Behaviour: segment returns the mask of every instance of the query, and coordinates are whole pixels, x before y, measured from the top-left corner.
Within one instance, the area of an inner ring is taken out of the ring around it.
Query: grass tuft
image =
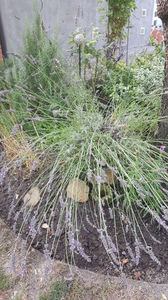
[[[56,281],[52,286],[49,292],[44,292],[39,298],[39,300],[55,300],[68,299],[65,297],[67,297],[69,293],[69,288],[68,290],[67,283],[64,281]]]

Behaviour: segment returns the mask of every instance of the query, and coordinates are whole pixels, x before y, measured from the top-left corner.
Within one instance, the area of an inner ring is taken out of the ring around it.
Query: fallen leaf
[[[31,188],[29,192],[24,196],[23,200],[25,204],[29,206],[33,206],[37,205],[37,204],[40,200],[40,192],[38,187],[37,186],[32,188]]]
[[[43,223],[41,227],[44,229],[49,229],[49,225],[47,223]]]
[[[139,279],[140,281],[141,273],[140,271],[135,271],[137,272],[134,272],[135,277],[138,281]]]
[[[105,184],[106,183],[110,185],[114,185],[117,178],[114,172],[108,168],[106,168],[105,171],[106,176],[107,176]]]
[[[135,152],[135,153],[138,158],[140,156],[140,152],[138,151]]]
[[[77,178],[73,178],[69,183],[67,189],[67,197],[72,199],[78,202],[84,202],[88,201],[89,192],[89,188],[85,183],[85,182]]]
[[[128,261],[128,258],[124,259],[122,259],[121,264],[122,262],[122,266],[123,266],[128,263],[129,259]]]
[[[114,172],[108,168],[104,168],[106,169],[103,169],[105,173],[106,177],[104,181],[104,184],[114,185],[116,181],[117,178]],[[90,182],[93,184],[97,184],[97,182],[95,178],[94,177],[93,175],[89,181]]]
[[[18,199],[19,195],[17,194],[15,195],[16,201]]]

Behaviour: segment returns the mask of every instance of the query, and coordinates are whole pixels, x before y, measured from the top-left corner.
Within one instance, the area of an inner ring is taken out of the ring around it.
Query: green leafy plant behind
[[[88,38],[85,31],[81,28],[77,28],[74,33],[72,33],[71,39],[68,44],[72,45],[71,47],[71,56],[77,55],[78,62],[79,66],[81,63],[81,71],[82,71],[80,75],[86,85],[88,80],[89,81],[91,82],[91,87],[95,93],[96,83],[101,73],[102,63],[103,49],[99,47],[98,48],[98,43],[101,37],[102,37],[102,33],[100,33],[98,27],[95,27],[92,23],[92,30],[91,37],[89,40]],[[81,43],[80,41],[81,38]]]
[[[116,54],[118,49],[118,41],[122,41],[126,37],[125,30],[127,24],[132,12],[136,9],[135,0],[106,0],[107,4],[106,6],[101,6],[99,10],[105,13],[102,15],[102,19],[107,18],[107,58],[109,59],[111,58],[115,63],[116,58]],[[104,1],[100,0],[97,2],[101,5]]]

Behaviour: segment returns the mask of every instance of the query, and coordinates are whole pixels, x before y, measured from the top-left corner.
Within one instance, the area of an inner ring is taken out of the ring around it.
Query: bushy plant
[[[129,64],[128,66],[121,62],[114,66],[109,69],[107,75],[106,73],[102,79],[102,82],[98,85],[100,97],[105,97],[107,103],[110,103],[111,107],[115,110],[119,111],[124,115],[129,114],[128,119],[130,116],[132,126],[134,122],[136,129],[137,127],[137,132],[144,133],[145,139],[147,132],[155,135],[157,131],[157,125],[160,114],[160,108],[161,100],[164,62],[155,52],[141,57],[137,57],[134,64]]]
[[[145,107],[147,100],[147,95],[150,102],[150,94],[156,90],[162,88],[163,74],[164,62],[159,59],[161,58],[153,53],[152,54],[144,56],[140,58],[137,57],[135,63],[127,66],[121,62],[109,70],[108,74],[105,76],[104,81],[102,85],[103,91],[105,95],[112,99],[114,103],[125,102],[129,105],[132,101],[138,102],[141,98],[141,102]]]

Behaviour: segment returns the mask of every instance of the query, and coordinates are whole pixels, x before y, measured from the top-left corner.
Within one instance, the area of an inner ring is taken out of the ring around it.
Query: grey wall
[[[136,0],[137,9],[134,11],[131,17],[130,22],[130,26],[133,28],[130,28],[129,39],[129,55],[131,55],[135,52],[137,53],[142,52],[145,47],[149,52],[151,48],[152,49],[153,49],[149,44],[149,37],[151,33],[152,28],[152,24],[154,7],[154,0]],[[143,26],[145,29],[145,33],[144,35],[140,34],[140,30]],[[142,9],[146,9],[146,16],[142,16]]]
[[[89,34],[91,28],[91,24],[100,27],[102,31],[104,27],[100,22],[100,18],[97,5],[97,0],[43,0],[43,8],[41,0],[37,0],[38,7],[41,12],[42,18],[44,22],[45,28],[48,32],[51,37],[56,29],[58,32],[58,39],[61,47],[67,50],[68,46],[67,44],[70,39],[71,32],[74,32],[75,28],[80,27],[84,28]],[[32,0],[0,0],[0,9],[6,41],[7,47],[8,52],[18,52],[22,45],[22,37],[26,27],[26,20],[30,23],[33,21],[34,17],[33,5],[34,1]]]
[[[100,28],[101,31],[105,33],[105,25],[100,24],[100,16],[98,12],[97,1],[98,0],[37,0],[38,7],[41,12],[45,27],[51,37],[52,37],[56,28],[58,32],[58,40],[60,45],[64,50],[68,50],[68,42],[70,39],[70,34],[74,31],[76,27],[81,27],[85,29],[89,36],[92,23]],[[17,53],[22,46],[22,37],[26,27],[26,21],[30,23],[34,18],[33,4],[34,0],[0,0],[0,9],[2,20],[7,49],[8,52],[15,52]],[[129,40],[129,55],[131,55],[135,52],[141,52],[144,47],[148,47],[149,37],[151,30],[152,20],[153,14],[154,0],[136,0],[137,8],[131,17],[130,24],[134,27],[130,29]],[[145,27],[145,35],[140,35],[140,27]],[[143,17],[142,14],[142,9],[147,9],[147,15]],[[43,7],[41,6],[43,1]]]

